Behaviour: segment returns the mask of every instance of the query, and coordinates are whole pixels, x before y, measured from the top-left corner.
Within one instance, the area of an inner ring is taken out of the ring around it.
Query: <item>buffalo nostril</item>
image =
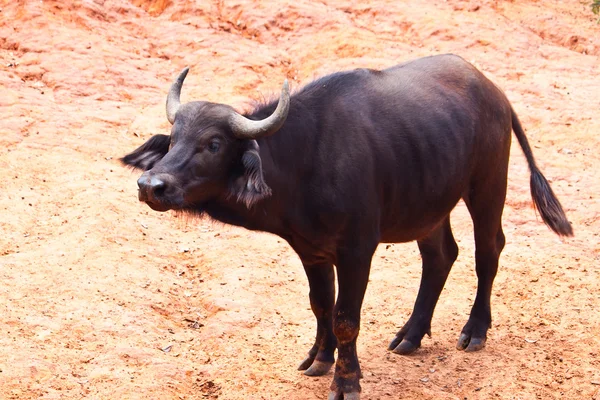
[[[158,194],[163,193],[166,187],[166,183],[162,180],[157,177],[152,177],[150,180],[150,189],[155,193],[153,194]]]
[[[137,181],[137,182],[139,189],[145,189],[148,185],[148,178],[144,176],[141,176]]]
[[[140,200],[146,201],[150,198],[157,196],[159,196],[163,194],[167,186],[165,181],[156,176],[148,177],[150,176],[143,176],[139,178],[137,182],[139,189]]]

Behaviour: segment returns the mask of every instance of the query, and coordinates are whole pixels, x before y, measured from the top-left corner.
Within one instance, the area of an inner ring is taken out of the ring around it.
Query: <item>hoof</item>
[[[407,353],[398,353],[397,351],[399,346],[408,349],[409,344],[402,344],[405,342],[411,343],[413,348],[410,352],[414,351],[421,346],[421,341],[425,334],[432,337],[431,328],[427,328],[425,331],[420,330],[421,334],[417,334],[411,333],[411,329],[407,329],[406,330],[404,326],[396,335],[389,345],[388,350],[392,351],[399,354],[409,354]],[[408,340],[409,336],[413,340],[411,341]],[[413,342],[417,342],[416,344]]]
[[[481,350],[485,347],[486,339],[482,338],[471,337],[465,333],[461,333],[456,346],[458,350],[464,350],[467,352],[473,352]]]
[[[305,370],[304,374],[308,376],[322,376],[328,373],[333,365],[335,363],[331,362],[325,362],[316,360]]]
[[[344,393],[335,391],[331,391],[328,396],[328,400],[360,400],[360,392]]]
[[[465,350],[468,345],[470,341],[470,337],[466,334],[462,333],[461,334],[459,337],[456,347],[459,350]]]
[[[314,361],[314,357],[308,356],[300,363],[299,367],[298,365],[298,370],[303,371],[307,370],[313,363]]]
[[[399,345],[398,345],[391,351],[396,354],[403,355],[407,355],[412,353],[417,350],[419,346],[416,345],[407,340],[402,340]]]
[[[396,336],[390,343],[388,347],[389,352],[390,351],[393,351],[400,343],[402,340],[402,336]]]
[[[485,347],[486,339],[478,338],[472,338],[469,343],[469,344],[465,350],[467,352],[473,352],[478,351],[484,348]]]

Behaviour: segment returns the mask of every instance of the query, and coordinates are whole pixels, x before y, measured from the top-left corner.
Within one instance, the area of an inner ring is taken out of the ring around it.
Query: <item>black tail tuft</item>
[[[559,201],[556,197],[546,179],[538,169],[535,167],[531,169],[530,188],[535,207],[540,214],[545,224],[557,234],[563,236],[573,236],[573,229],[567,218]]]
[[[512,127],[527,160],[531,174],[530,183],[530,188],[535,207],[540,214],[545,224],[552,230],[559,235],[564,236],[573,236],[573,230],[571,225],[568,220],[560,203],[553,192],[549,183],[543,175],[536,165],[534,157],[526,136],[518,118],[513,109],[511,107],[512,119]]]

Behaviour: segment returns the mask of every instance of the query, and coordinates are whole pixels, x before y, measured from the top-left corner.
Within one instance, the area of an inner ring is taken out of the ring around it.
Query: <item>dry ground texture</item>
[[[136,0],[32,1],[0,0],[0,399],[324,399],[332,376],[309,378],[295,370],[314,339],[315,324],[309,307],[307,282],[299,260],[283,241],[274,236],[154,212],[137,201],[136,174],[120,166],[117,159],[157,133],[170,130],[163,107],[171,79],[184,65],[191,65],[182,100],[205,99],[248,109],[254,101],[277,94],[284,77],[296,88],[325,73],[356,67],[383,68],[418,56],[454,52],[473,62],[507,92],[525,127],[539,163],[569,215],[577,236],[563,242],[545,227],[531,206],[528,169],[518,146],[513,146],[504,224],[507,240],[492,300],[494,324],[485,351],[468,355],[453,348],[475,296],[472,225],[462,203],[453,213],[453,226],[461,251],[435,312],[432,339],[425,338],[421,350],[409,357],[393,355],[385,348],[411,312],[420,276],[420,260],[415,243],[379,247],[365,301],[358,351],[364,372],[363,399],[600,399],[600,241],[600,119],[600,26],[587,1],[424,1],[373,0],[368,2],[290,0],[246,1],[150,1]]]

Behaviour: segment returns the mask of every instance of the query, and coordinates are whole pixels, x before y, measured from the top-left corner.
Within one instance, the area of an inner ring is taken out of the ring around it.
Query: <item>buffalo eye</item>
[[[212,141],[208,144],[208,148],[209,152],[213,153],[217,153],[220,147],[220,143],[216,141]]]

